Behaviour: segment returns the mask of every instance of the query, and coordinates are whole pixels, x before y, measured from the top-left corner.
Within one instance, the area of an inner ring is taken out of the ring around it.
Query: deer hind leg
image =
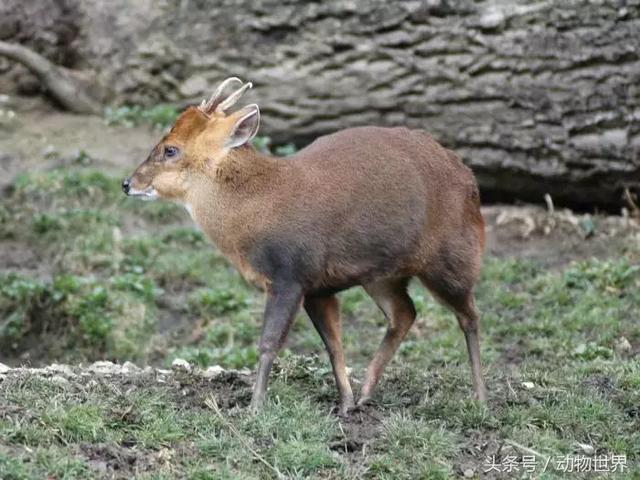
[[[350,383],[347,375],[341,337],[341,324],[338,299],[333,295],[329,296],[306,296],[304,302],[304,307],[325,345],[329,355],[335,378],[337,387],[340,397],[340,415],[346,415],[354,406],[354,399]]]
[[[385,368],[416,319],[416,312],[412,301],[407,292],[408,278],[403,279],[385,280],[365,285],[364,289],[374,300],[387,319],[388,327],[385,335],[378,349],[368,367],[365,380],[358,403],[360,406],[369,400]]]
[[[481,367],[479,337],[479,316],[475,307],[472,282],[465,281],[463,276],[457,276],[451,271],[444,272],[441,270],[439,274],[429,273],[420,276],[421,281],[430,292],[442,303],[454,313],[464,334],[472,373],[472,380],[476,399],[486,402],[486,390]]]

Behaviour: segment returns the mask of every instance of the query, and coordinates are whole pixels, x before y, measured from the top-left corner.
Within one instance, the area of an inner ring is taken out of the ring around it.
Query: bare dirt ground
[[[141,392],[161,392],[182,409],[203,412],[207,415],[218,415],[229,429],[228,419],[236,417],[248,406],[255,375],[247,370],[223,369],[217,366],[203,369],[175,362],[171,369],[141,368],[127,362],[122,365],[100,360],[93,364],[76,366],[56,364],[40,368],[9,368],[0,363],[0,394],[36,382],[51,385],[59,391],[90,403],[96,399],[91,396],[106,390],[119,399]],[[123,479],[162,468],[167,462],[168,449],[142,448],[132,439],[131,445],[106,442],[81,442],[74,454],[85,459],[96,478]],[[358,467],[381,432],[389,413],[381,410],[379,405],[367,405],[358,408],[347,417],[340,417],[340,433],[331,440],[328,448],[351,466],[353,478],[359,478],[362,473]],[[479,471],[477,458],[480,453],[487,456],[502,452],[517,453],[513,447],[500,442],[494,434],[479,434],[468,437],[456,468],[457,477],[466,477],[465,472]],[[398,388],[397,404],[406,407],[419,405],[424,402],[424,394],[406,389],[402,374],[392,370],[385,381],[387,388]],[[109,413],[121,421],[135,423],[139,414],[132,406],[124,407],[113,405]],[[276,364],[273,376],[284,382],[304,383],[303,376],[287,370],[290,365]],[[0,404],[0,419],[20,415],[29,420],[36,413],[20,406]],[[334,411],[332,395],[324,395],[316,399],[325,411]],[[304,369],[304,360],[298,359],[293,362],[302,361],[295,367]],[[232,430],[233,435],[242,436],[239,432]],[[170,453],[180,455],[179,449]],[[193,452],[181,452],[186,456]],[[483,478],[495,478],[491,474]]]
[[[106,388],[118,396],[129,395],[141,391],[153,392],[159,390],[184,409],[209,410],[208,414],[217,414],[211,403],[213,397],[223,414],[234,416],[248,405],[255,375],[248,370],[221,369],[218,365],[204,370],[175,361],[171,369],[141,368],[127,362],[122,365],[100,360],[92,364],[76,366],[59,364],[38,368],[9,368],[0,363],[0,392],[34,381],[42,381],[81,396],[90,391]],[[151,471],[166,462],[161,453],[148,449],[132,448],[128,445],[117,445],[109,443],[85,443],[80,444],[78,454],[87,459],[93,470],[107,478],[125,478],[136,473]],[[334,439],[328,448],[346,457],[353,457],[353,462],[357,463],[356,457],[364,454],[364,449],[379,435],[384,415],[372,406],[363,406],[341,421],[342,435]],[[19,414],[15,406],[0,405],[0,419]],[[124,421],[136,421],[130,408],[115,412]],[[327,411],[332,409],[333,400],[331,396],[326,396],[321,403]],[[289,376],[289,372],[283,373],[281,365],[276,365],[274,375],[279,378]],[[406,398],[404,404],[418,403],[420,395],[413,398]],[[28,417],[31,413],[24,407],[22,414]],[[486,440],[482,444],[485,450],[488,444]]]
[[[136,127],[108,126],[103,118],[95,116],[82,116],[59,112],[30,111],[18,113],[4,128],[0,128],[0,186],[6,186],[18,172],[35,169],[46,169],[54,167],[59,158],[68,158],[76,156],[84,151],[89,157],[99,159],[107,172],[119,172],[133,167],[143,160],[148,152],[159,137],[159,133],[147,126]]]

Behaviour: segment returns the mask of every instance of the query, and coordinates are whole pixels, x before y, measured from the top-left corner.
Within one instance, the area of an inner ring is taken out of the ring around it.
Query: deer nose
[[[125,194],[128,194],[130,189],[130,180],[129,178],[125,178],[122,183],[122,188]]]

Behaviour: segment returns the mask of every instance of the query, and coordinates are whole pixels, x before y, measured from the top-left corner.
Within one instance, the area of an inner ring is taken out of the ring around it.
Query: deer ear
[[[260,112],[257,104],[252,104],[246,106],[235,114],[233,115],[237,118],[225,146],[230,148],[234,148],[245,144],[251,140],[256,134],[258,132],[260,120]]]

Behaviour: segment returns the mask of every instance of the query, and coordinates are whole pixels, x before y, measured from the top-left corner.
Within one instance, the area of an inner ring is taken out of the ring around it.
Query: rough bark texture
[[[624,188],[640,190],[640,1],[575,1],[437,0],[396,2],[378,0],[303,2],[287,0],[224,0],[214,3],[198,0],[137,1],[51,0],[29,2],[10,0],[0,11],[23,19],[10,35],[3,27],[3,36],[38,48],[38,41],[22,32],[56,31],[50,17],[53,11],[65,22],[73,11],[77,30],[64,45],[51,40],[42,54],[67,60],[67,66],[92,67],[113,90],[113,101],[131,103],[176,102],[203,97],[223,78],[232,74],[255,82],[254,96],[263,110],[263,132],[278,141],[309,142],[318,135],[349,126],[367,124],[412,126],[427,129],[445,144],[457,150],[477,174],[486,198],[515,198],[538,201],[549,192],[557,203],[620,208]],[[25,18],[24,10],[30,8],[32,14]]]

